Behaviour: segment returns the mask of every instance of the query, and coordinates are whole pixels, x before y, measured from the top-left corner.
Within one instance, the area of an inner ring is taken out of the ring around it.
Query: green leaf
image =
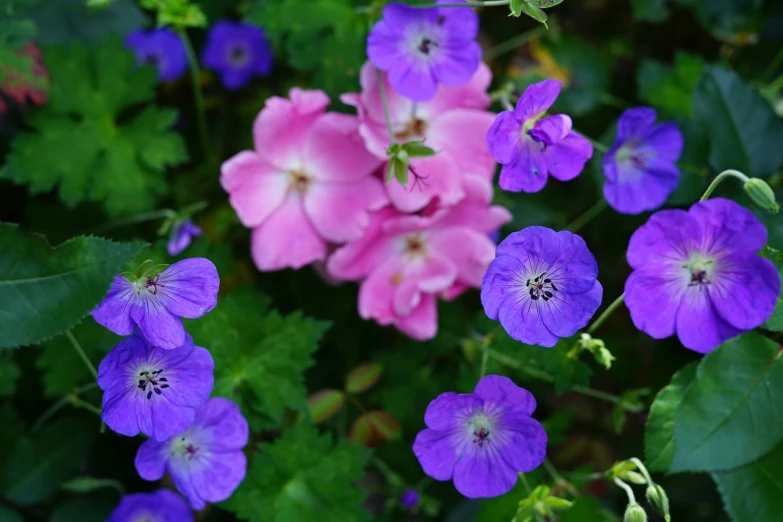
[[[18,441],[3,466],[0,478],[0,490],[4,496],[16,504],[29,505],[45,500],[58,490],[61,483],[78,472],[87,450],[91,446],[98,431],[98,422],[88,423],[79,418],[68,418],[48,424],[39,434],[32,438],[25,437]]]
[[[319,435],[313,425],[299,424],[283,433],[280,439],[271,444],[261,444],[259,452],[253,453],[249,471],[239,488],[228,501],[222,503],[223,507],[233,512],[241,519],[256,522],[361,522],[370,520],[370,514],[361,506],[366,493],[354,484],[363,474],[369,452],[362,448],[350,445],[345,440],[333,445],[330,434]]]
[[[675,449],[670,471],[713,471],[734,468],[755,460],[776,447],[783,439],[783,409],[778,407],[778,397],[783,396],[783,363],[780,359],[779,345],[756,332],[748,332],[724,343],[704,358],[699,365],[695,379],[685,392],[675,414]]]
[[[665,21],[669,16],[669,12],[665,4],[665,0],[631,0],[634,19],[656,23]]]
[[[166,187],[164,172],[166,167],[180,164],[188,158],[182,137],[169,130],[176,120],[176,111],[147,106],[133,117],[127,117],[127,110],[154,98],[157,79],[155,70],[149,67],[137,68],[133,54],[118,40],[110,38],[88,49],[84,44],[74,44],[68,48],[47,48],[44,53],[52,78],[52,88],[48,105],[33,112],[27,122],[37,131],[20,133],[13,143],[7,164],[0,172],[0,177],[29,185],[32,193],[48,192],[58,186],[60,198],[70,207],[84,201],[100,202],[109,215],[124,215],[151,210]],[[58,162],[49,161],[57,156]]]
[[[101,9],[92,9],[87,6],[85,0],[46,0],[33,7],[27,13],[36,23],[40,29],[36,40],[42,45],[63,44],[75,41],[97,43],[106,35],[124,35],[145,25],[145,15],[133,0],[115,0],[111,5]]]
[[[105,295],[114,276],[130,258],[144,246],[140,243],[116,243],[102,238],[78,236],[54,248],[50,247],[42,236],[23,233],[16,225],[0,224],[0,251],[5,253],[0,259],[0,329],[3,333],[0,339],[0,347],[12,347],[37,343],[70,328],[90,312]]]
[[[276,311],[268,309],[268,299],[249,289],[245,289],[221,299],[214,310],[200,319],[188,322],[187,327],[196,344],[209,348],[215,362],[215,380],[213,395],[226,397],[238,403],[254,430],[278,428],[286,410],[307,411],[307,391],[303,382],[303,372],[313,365],[312,354],[318,349],[318,342],[328,327],[329,323],[305,317],[299,312],[283,317]]]
[[[761,327],[773,331],[783,331],[783,286],[776,302],[775,308],[772,314]],[[779,277],[783,280],[783,253],[766,245],[760,254],[773,262],[778,272]]]
[[[546,23],[548,16],[544,11],[533,5],[529,3],[525,3],[521,5],[521,11],[538,22],[546,25]]]
[[[352,394],[357,394],[368,390],[376,385],[380,379],[383,371],[383,366],[377,363],[367,363],[359,366],[350,371],[346,378],[345,387],[345,391]]]
[[[13,360],[13,352],[7,350],[5,351],[0,351],[0,396],[6,396],[11,395],[14,393],[16,385],[16,381],[21,374],[21,371]]]
[[[706,131],[710,144],[710,165],[718,172],[728,169],[736,169],[751,177],[765,178],[783,167],[783,122],[759,93],[734,72],[715,66],[705,68],[694,95],[694,116]]]
[[[18,441],[23,435],[25,431],[25,426],[9,400],[0,403],[0,426],[2,426],[2,430],[0,430],[0,463],[6,462]],[[0,476],[2,473],[2,464],[0,464]]]
[[[354,422],[349,430],[348,439],[356,444],[368,447],[374,447],[387,440],[392,440],[399,439],[401,435],[401,427],[400,422],[388,412],[375,410],[362,413]]]
[[[331,389],[325,389],[312,394],[308,399],[311,419],[314,424],[318,424],[327,420],[337,414],[343,408],[345,401],[345,394],[341,390]]]
[[[712,473],[712,477],[715,482],[722,497],[726,509],[734,522],[755,522],[779,520],[783,509],[783,475],[781,471],[783,467],[783,444],[761,459],[746,466],[730,471]]]
[[[512,15],[516,17],[521,16],[522,12],[522,7],[524,0],[510,0],[509,5],[510,10]]]
[[[646,425],[644,442],[645,446],[646,464],[650,471],[668,471],[674,456],[674,432],[676,411],[689,384],[694,380],[698,363],[691,363],[675,373],[670,384],[660,390],[651,407]]]
[[[675,56],[673,66],[669,67],[659,62],[651,60],[643,60],[637,74],[638,93],[640,98],[654,107],[661,110],[663,118],[678,115],[692,116],[693,108],[693,95],[697,84],[702,74],[704,63],[700,57],[683,52],[679,50]]]
[[[524,0],[528,3],[532,5],[541,9],[546,9],[554,7],[562,3],[565,0]]]
[[[19,513],[19,512],[9,507],[0,504],[0,522],[24,522],[24,520]]]

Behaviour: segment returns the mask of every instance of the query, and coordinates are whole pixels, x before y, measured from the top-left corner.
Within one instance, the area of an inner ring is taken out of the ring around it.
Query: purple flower
[[[167,489],[161,489],[152,493],[136,493],[123,496],[119,504],[112,513],[107,522],[191,522],[195,520],[192,511],[182,497]]]
[[[561,83],[556,80],[547,80],[529,86],[521,96],[514,111],[504,111],[499,114],[487,133],[487,144],[490,152],[497,162],[503,165],[498,183],[502,189],[515,192],[538,192],[546,185],[548,174],[561,181],[568,181],[576,177],[583,169],[586,162],[592,157],[593,148],[588,140],[571,130],[572,120],[566,115],[543,116],[555,101],[561,90]]]
[[[472,394],[443,393],[430,403],[425,414],[425,422],[428,428],[418,434],[412,448],[426,474],[437,480],[445,481],[453,478],[456,489],[468,498],[494,497],[509,492],[517,482],[517,473],[532,471],[545,460],[547,436],[542,424],[530,417],[536,407],[536,401],[530,392],[517,386],[507,377],[488,375],[479,382]]]
[[[178,255],[186,249],[194,238],[202,235],[202,229],[192,223],[191,219],[186,219],[176,223],[172,228],[171,234],[167,246],[168,255],[174,256]]]
[[[175,263],[156,276],[147,275],[134,282],[118,275],[113,282],[106,297],[91,314],[97,323],[119,335],[130,335],[138,324],[146,339],[152,344],[165,349],[173,349],[185,344],[186,334],[180,318],[200,318],[215,307],[219,285],[219,276],[213,263],[206,258],[190,258]]]
[[[103,360],[98,369],[98,385],[104,390],[102,419],[113,431],[128,436],[134,436],[141,432],[157,440],[165,440],[183,431],[193,422],[196,409],[206,403],[212,390],[214,364],[210,353],[204,348],[194,346],[192,338],[186,334],[186,343],[175,350],[165,350],[151,345],[138,329],[134,335],[121,340]]]
[[[249,435],[248,425],[238,406],[228,399],[218,397],[211,399],[197,410],[194,422],[186,431],[163,442],[149,439],[140,446],[135,459],[135,466],[142,479],[153,481],[160,480],[168,470],[176,487],[187,498],[194,509],[203,509],[207,502],[219,502],[228,499],[244,478],[246,471],[246,458],[242,448],[247,444]]]
[[[412,489],[407,489],[400,497],[399,501],[402,506],[406,509],[411,509],[415,508],[418,504],[420,500],[420,495],[416,490]]]
[[[571,336],[586,325],[601,303],[603,289],[597,280],[598,264],[581,237],[567,231],[556,232],[544,227],[532,226],[511,234],[497,246],[496,256],[484,275],[481,290],[481,300],[488,317],[501,323],[506,332],[513,338],[524,343],[552,347],[557,343],[558,338]]]
[[[369,59],[376,68],[388,72],[388,81],[397,92],[414,101],[428,101],[434,97],[439,83],[448,86],[458,86],[467,82],[477,70],[481,61],[482,50],[476,40],[478,32],[478,16],[470,7],[418,8],[398,3],[390,3],[383,8],[383,19],[376,23],[368,35],[367,52]],[[448,0],[438,0],[442,3]]]
[[[603,170],[606,180],[603,189],[604,196],[611,207],[621,213],[634,214],[657,208],[662,205],[679,184],[680,174],[676,164],[683,150],[683,137],[675,122],[666,122],[656,125],[656,113],[652,108],[638,107],[624,111],[619,120],[616,141],[603,158]]]
[[[244,86],[254,77],[268,76],[272,67],[272,54],[269,44],[262,29],[254,25],[223,20],[213,25],[208,33],[206,45],[203,54],[203,62],[209,68],[218,72],[225,87],[231,90],[235,90]]]
[[[499,228],[489,233],[489,235],[490,239],[496,244],[499,242],[500,238],[500,234],[501,232]]]
[[[760,325],[772,314],[780,288],[780,280],[772,262],[756,254],[767,241],[767,230],[750,211],[729,200],[716,198],[694,204],[689,210],[665,210],[656,213],[632,235],[627,254],[628,261],[633,270],[625,285],[625,301],[635,326],[655,339],[663,339],[676,333],[684,346],[700,353],[709,352],[726,340]]]
[[[158,28],[150,30],[136,30],[129,34],[124,42],[126,46],[134,51],[139,65],[146,64],[155,66],[158,70],[160,80],[166,82],[177,80],[187,71],[188,63],[186,50],[179,36],[173,31],[167,28]]]

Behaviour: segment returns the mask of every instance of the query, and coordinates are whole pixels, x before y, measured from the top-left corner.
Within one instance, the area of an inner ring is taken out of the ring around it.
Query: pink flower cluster
[[[358,116],[326,112],[330,99],[321,91],[290,90],[290,98],[271,97],[256,119],[253,130],[255,151],[242,151],[221,166],[221,183],[242,224],[252,229],[251,248],[254,261],[261,272],[301,267],[314,262],[325,262],[329,275],[340,280],[360,281],[359,315],[385,325],[392,324],[412,338],[426,340],[437,334],[436,298],[451,300],[469,288],[480,288],[482,276],[494,257],[495,245],[487,235],[512,218],[506,209],[491,205],[495,163],[487,149],[485,136],[496,115],[485,110],[491,102],[486,92],[492,76],[484,63],[467,83],[458,87],[440,87],[433,100],[417,104],[396,93],[383,76],[393,131],[398,142],[421,140],[437,152],[433,157],[411,159],[409,183],[403,187],[395,178],[384,185],[388,145],[392,144],[385,120],[376,68],[367,62],[361,72],[362,93],[342,95],[341,100],[357,108]]]

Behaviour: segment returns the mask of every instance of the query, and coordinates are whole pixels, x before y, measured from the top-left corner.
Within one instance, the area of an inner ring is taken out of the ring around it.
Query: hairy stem
[[[92,404],[89,403],[75,396],[70,397],[71,402],[74,406],[83,408],[94,413],[100,417],[102,413],[101,409]]]
[[[89,359],[81,346],[70,330],[66,330],[65,333],[66,336],[71,343],[77,353],[84,363],[87,368],[96,380],[98,376],[97,371],[94,365]]]
[[[629,504],[636,504],[636,500],[633,491],[629,485],[621,480],[615,477],[614,481],[618,486],[625,490],[629,500]]]
[[[588,334],[591,334],[600,327],[613,312],[623,303],[624,299],[624,292],[616,300],[610,304],[607,308],[590,326],[587,331]]]
[[[712,193],[721,182],[730,177],[734,177],[740,180],[743,184],[748,181],[748,177],[742,173],[736,170],[729,169],[722,172],[712,181],[699,201],[704,201],[709,198]]]

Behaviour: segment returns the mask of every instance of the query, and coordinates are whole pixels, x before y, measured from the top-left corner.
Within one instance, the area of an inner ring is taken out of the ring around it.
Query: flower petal
[[[780,279],[773,263],[755,254],[739,253],[724,257],[716,262],[715,272],[710,283],[706,289],[716,310],[723,320],[738,329],[749,330],[761,325],[773,313],[780,291]]]
[[[141,444],[137,451],[134,464],[137,471],[141,478],[145,480],[152,481],[160,480],[165,473],[166,456],[163,454],[168,444],[149,439]]]
[[[374,319],[381,325],[391,324],[394,320],[396,315],[393,308],[394,296],[397,289],[398,279],[402,277],[402,264],[398,258],[392,257],[387,259],[379,266],[371,271],[360,287],[358,297],[358,308],[360,317],[367,319]]]
[[[303,169],[314,176],[319,181],[342,182],[358,181],[370,176],[383,162],[367,151],[358,130],[359,124],[358,118],[344,114],[328,113],[321,116],[308,132],[304,150]]]
[[[539,299],[537,303],[542,321],[550,332],[559,337],[570,337],[586,326],[601,304],[603,289],[599,282],[595,281],[593,288],[583,293],[572,294],[564,292],[553,292],[554,296],[548,300]]]
[[[209,400],[205,405],[198,409],[197,416],[193,424],[202,432],[210,434],[207,439],[212,451],[225,453],[241,449],[249,442],[249,427],[247,421],[242,414],[239,407],[232,400],[216,397]]]
[[[518,472],[528,472],[532,471],[542,464],[546,457],[546,450],[548,439],[545,429],[538,421],[517,411],[506,413],[500,417],[498,424],[503,431],[503,444],[499,451],[512,469]]]
[[[472,442],[457,461],[454,468],[454,486],[463,495],[469,498],[487,498],[502,495],[513,489],[518,477],[517,471],[513,469],[500,452],[489,443],[482,448]]]
[[[548,147],[559,143],[563,140],[571,133],[572,123],[571,118],[566,115],[552,115],[538,120],[529,132],[530,136],[537,141],[545,143]]]
[[[656,113],[654,109],[646,107],[636,107],[624,111],[621,115],[618,121],[617,134],[616,141],[624,143],[631,140],[636,140],[645,135],[650,131],[656,120]]]
[[[604,195],[610,206],[619,212],[629,214],[637,214],[641,212],[655,209],[663,205],[679,183],[680,177],[679,170],[672,164],[651,160],[646,170],[641,170],[633,166],[628,162],[621,164],[613,163],[607,163],[608,154],[604,161],[604,172],[614,172],[615,181],[611,180],[608,176],[603,188]]]
[[[387,193],[393,205],[402,212],[416,212],[422,209],[432,200],[437,197],[443,205],[451,205],[461,200],[464,196],[460,176],[457,167],[450,157],[444,154],[436,154],[435,156],[424,158],[415,158],[410,161],[409,179],[405,188],[394,178],[386,184]]]
[[[388,81],[396,92],[416,102],[425,102],[430,100],[435,96],[438,86],[437,81],[431,69],[424,64],[419,62],[399,61],[388,72]]]
[[[121,276],[117,275],[113,281],[106,296],[91,313],[94,320],[101,325],[118,335],[125,336],[131,334],[135,328],[136,324],[131,318],[130,311],[136,298],[133,284]]]
[[[437,227],[465,226],[486,234],[489,234],[512,220],[512,214],[503,206],[490,206],[492,200],[493,190],[492,184],[480,175],[463,175],[463,188],[466,196],[453,206],[443,209],[439,206],[435,213],[441,211],[437,223]],[[426,216],[429,207],[423,212]]]
[[[474,390],[474,394],[482,399],[487,403],[503,406],[505,411],[514,411],[529,416],[536,410],[536,401],[533,395],[525,389],[518,386],[508,377],[495,375],[487,375],[479,381]]]
[[[767,229],[755,216],[751,211],[733,201],[722,198],[713,198],[694,204],[689,212],[701,225],[703,232],[703,242],[707,255],[725,251],[754,253],[759,251],[767,242]]]
[[[521,144],[520,153],[512,162],[504,165],[499,178],[499,185],[504,190],[514,192],[523,192],[531,193],[541,191],[546,184],[548,177],[548,170],[546,158],[541,149],[541,145],[530,139],[524,139]]]
[[[193,507],[200,510],[199,505],[203,505],[204,501],[214,503],[224,501],[230,497],[245,477],[247,465],[247,460],[245,455],[242,451],[219,452],[210,456],[205,466],[197,469],[190,473],[179,473],[172,468],[172,478],[177,486],[186,483],[194,498],[187,495]]]
[[[501,308],[509,296],[515,300],[520,297],[524,287],[518,278],[519,264],[516,258],[498,253],[497,257],[491,263],[482,279],[481,290],[481,301],[486,314],[490,319],[498,320]]]
[[[495,161],[487,149],[485,137],[494,119],[494,114],[489,112],[470,109],[454,109],[433,119],[428,129],[425,144],[440,154],[447,154],[454,162],[460,174],[477,174],[491,181],[495,172]]]
[[[166,365],[164,377],[168,380],[169,388],[165,392],[168,399],[173,405],[195,408],[199,407],[206,403],[213,388],[214,380],[213,372],[214,368],[214,362],[209,351],[204,348],[195,346],[191,350],[181,347],[167,353],[179,355],[179,352],[187,352],[187,358],[175,365],[165,359],[161,362]]]
[[[327,265],[327,271],[332,277],[345,280],[356,280],[364,278],[384,261],[390,253],[393,246],[393,240],[383,232],[383,225],[390,219],[399,217],[400,213],[391,207],[386,207],[370,214],[370,221],[361,238],[345,245],[334,252],[329,258]]]
[[[522,144],[521,133],[522,124],[512,111],[504,111],[499,113],[486,133],[486,141],[489,152],[497,162],[505,165],[511,163],[520,156]]]
[[[653,127],[643,139],[639,146],[642,150],[647,149],[660,161],[667,161],[672,163],[679,160],[683,150],[684,144],[684,139],[682,133],[676,123],[672,122],[664,122]]]
[[[426,474],[436,480],[443,481],[450,480],[453,475],[458,453],[458,449],[452,443],[450,433],[429,429],[425,429],[418,434],[413,445],[413,452],[418,459],[425,473]]]
[[[675,264],[680,267],[688,258],[692,249],[701,244],[702,238],[701,226],[691,213],[681,210],[663,210],[652,215],[648,221],[632,234],[627,252],[627,259],[630,266],[635,269],[648,264]]]
[[[495,245],[486,234],[463,227],[450,227],[433,235],[430,241],[431,246],[439,255],[451,260],[457,271],[457,280],[472,287],[479,288],[486,270],[495,255]]]
[[[546,158],[547,166],[550,175],[560,181],[568,181],[578,176],[583,171],[585,163],[593,156],[593,146],[587,139],[576,133],[570,132],[562,141],[547,148],[544,152]]]
[[[629,311],[635,327],[656,339],[662,339],[675,334],[677,312],[688,282],[683,276],[682,269],[675,265],[666,266],[656,265],[650,265],[638,268],[633,271],[625,283],[625,303]]]
[[[149,295],[144,297],[143,301],[131,309],[131,316],[137,324],[150,344],[165,349],[174,349],[183,345],[186,341],[186,334],[180,318],[170,313],[160,299]]]
[[[178,316],[192,319],[201,317],[216,307],[220,281],[218,273],[214,264],[206,258],[189,258],[178,262],[172,265],[160,274],[158,281],[158,298],[170,313]]]
[[[415,340],[424,341],[432,339],[436,336],[438,328],[436,299],[434,295],[430,294],[422,294],[418,306],[413,309],[410,314],[397,318],[394,323],[396,328],[410,337]]]
[[[562,85],[559,80],[550,79],[528,86],[520,98],[514,111],[519,121],[523,121],[535,117],[549,109],[556,100],[560,93]]]
[[[432,64],[432,73],[437,82],[446,86],[458,86],[467,82],[476,72],[481,62],[482,52],[481,46],[476,41],[466,42],[461,38],[457,39],[449,38],[442,47],[443,56]]]
[[[195,417],[195,408],[177,406],[168,400],[168,396],[165,392],[159,395],[155,394],[148,399],[142,394],[132,394],[133,409],[141,432],[158,441],[165,441],[185,431],[192,423]]]
[[[304,197],[304,207],[314,227],[323,238],[336,243],[342,243],[360,238],[370,222],[369,211],[381,208],[389,201],[381,181],[373,177],[366,177],[351,183],[314,183],[308,190]]]
[[[677,313],[676,326],[678,337],[684,346],[699,353],[707,353],[711,351],[724,341],[741,333],[741,330],[733,327],[724,321],[717,313],[709,296],[709,292],[703,290],[700,285],[686,288]]]
[[[483,408],[484,402],[474,394],[459,394],[452,392],[447,392],[441,394],[432,401],[428,406],[424,416],[425,424],[432,430],[449,432],[461,428],[461,423],[467,417]]]
[[[527,344],[553,347],[557,342],[559,338],[544,326],[538,302],[529,298],[528,294],[522,290],[509,295],[501,305],[499,311],[499,320],[505,331],[514,339]]]
[[[229,194],[229,201],[243,225],[250,227],[257,226],[266,220],[284,201],[289,185],[288,176],[263,160],[261,156],[253,152],[243,151],[228,160],[221,165],[221,185]]]

